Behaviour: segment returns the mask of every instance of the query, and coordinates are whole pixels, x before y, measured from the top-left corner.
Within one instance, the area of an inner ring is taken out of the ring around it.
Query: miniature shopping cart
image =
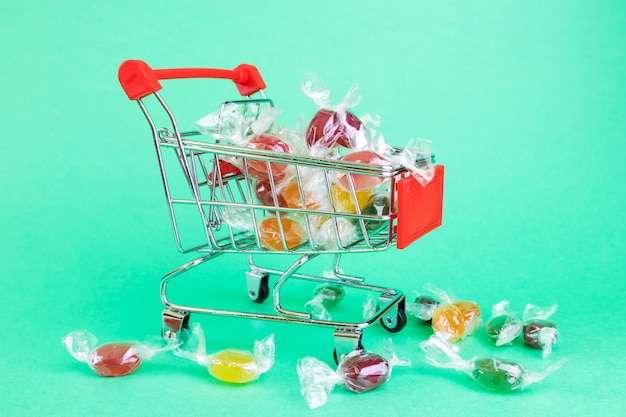
[[[182,336],[189,327],[189,314],[200,313],[334,327],[335,359],[361,346],[362,329],[378,322],[390,332],[398,332],[406,325],[405,298],[401,290],[366,284],[363,278],[345,274],[339,266],[343,254],[382,251],[394,246],[401,250],[442,223],[443,165],[434,165],[434,177],[424,185],[413,176],[411,171],[399,164],[376,165],[242,147],[220,140],[220,124],[212,138],[197,131],[181,131],[173,112],[159,93],[162,80],[189,78],[219,78],[232,80],[244,99],[225,102],[220,109],[220,115],[230,105],[242,106],[255,118],[263,107],[274,106],[264,93],[265,84],[255,66],[243,64],[232,70],[196,68],[190,69],[152,69],[144,61],[128,60],[119,67],[119,80],[128,97],[138,103],[151,128],[177,247],[181,253],[197,252],[199,257],[170,272],[162,278],[160,290],[161,299],[166,308],[163,312],[163,337],[168,338]],[[248,295],[253,302],[261,303],[271,295],[274,309],[270,314],[183,305],[172,302],[167,295],[168,284],[175,278],[224,253],[247,253],[249,271],[245,273]],[[287,280],[302,280],[357,289],[376,297],[377,310],[368,317],[352,322],[319,318],[304,310],[300,311],[284,307],[282,290]],[[278,202],[277,183],[269,180],[268,198],[262,203],[255,194],[249,168],[252,164],[261,164],[266,168],[270,179],[277,166],[291,166],[298,189],[296,195],[303,201],[299,207],[286,207]],[[388,211],[381,213],[365,213],[360,210],[354,183],[356,176],[377,177],[388,184],[386,197],[390,203]],[[277,245],[268,248],[259,236],[259,225],[268,215],[280,218],[299,216],[303,225],[305,237],[300,245],[290,245],[283,222],[278,221]],[[190,208],[202,221],[202,243],[190,245],[183,244],[179,230],[181,208]],[[312,170],[320,174],[329,202],[325,208],[306,206],[303,180]],[[352,199],[354,210],[348,211],[334,204],[330,196],[334,178],[340,176],[348,181],[348,199]],[[263,267],[254,258],[257,254],[292,254],[296,259],[289,267],[280,269]],[[332,255],[332,273],[327,272],[322,276],[302,273],[302,266],[319,255]],[[313,235],[316,219],[324,219],[335,237],[330,244],[317,242]],[[360,233],[349,241],[342,240],[340,230],[341,222],[350,221]],[[233,213],[246,216],[250,227],[241,229],[234,226],[232,221]],[[184,180],[177,182],[171,179],[172,169],[182,172]],[[415,162],[425,166],[433,161],[429,155]],[[168,154],[177,163],[168,165],[164,162]],[[269,277],[277,277],[271,289]]]

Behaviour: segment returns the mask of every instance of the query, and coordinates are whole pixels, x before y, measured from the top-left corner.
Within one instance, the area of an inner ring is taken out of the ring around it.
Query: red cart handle
[[[254,65],[242,64],[232,70],[203,68],[159,69],[153,69],[142,60],[128,60],[122,63],[118,71],[118,79],[130,100],[137,100],[162,89],[159,80],[185,78],[222,78],[232,80],[242,96],[248,96],[257,92],[266,86],[258,70]]]

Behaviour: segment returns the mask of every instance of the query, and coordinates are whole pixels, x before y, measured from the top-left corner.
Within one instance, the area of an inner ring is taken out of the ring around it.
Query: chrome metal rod
[[[311,316],[309,313],[305,313],[288,310],[283,308],[280,304],[280,290],[286,281],[301,267],[307,262],[315,257],[317,255],[311,255],[307,254],[302,256],[295,262],[279,277],[274,286],[273,291],[273,297],[274,307],[277,312],[285,316],[290,317],[302,318],[303,319],[310,320]]]

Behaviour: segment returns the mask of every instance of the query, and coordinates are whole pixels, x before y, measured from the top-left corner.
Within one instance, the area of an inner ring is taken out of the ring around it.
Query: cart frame
[[[226,106],[243,105],[258,111],[263,106],[274,106],[264,93],[265,84],[255,66],[243,64],[232,70],[199,68],[181,69],[152,69],[144,61],[128,60],[119,67],[119,80],[129,99],[136,101],[150,124],[176,244],[181,253],[197,252],[200,256],[166,274],[161,280],[160,297],[166,308],[162,313],[164,338],[185,337],[190,315],[196,313],[326,326],[335,328],[335,360],[361,346],[362,330],[378,321],[390,332],[400,331],[406,324],[405,295],[398,289],[366,284],[364,278],[344,274],[340,267],[341,256],[350,253],[383,251],[394,245],[402,249],[441,224],[443,183],[443,166],[435,165],[433,179],[426,184],[420,182],[404,167],[398,164],[377,165],[342,161],[235,146],[220,142],[220,126],[215,133],[216,140],[209,140],[198,131],[181,132],[174,114],[160,94],[160,80],[182,78],[224,78],[232,80],[245,100],[228,101],[222,104],[220,115]],[[253,302],[263,302],[270,295],[269,276],[278,276],[271,290],[274,314],[208,308],[175,303],[168,298],[167,289],[172,280],[218,256],[229,253],[247,253],[249,270],[246,274],[248,296]],[[308,312],[287,309],[282,306],[281,289],[290,278],[341,286],[377,293],[380,307],[371,317],[355,322],[316,319]],[[362,213],[358,203],[355,181],[356,176],[373,176],[389,182],[390,212],[375,215]],[[178,206],[195,206],[201,218],[206,239],[199,244],[185,245],[182,240],[176,213]],[[280,166],[292,167],[301,203],[299,207],[286,207],[279,203],[272,172]],[[328,207],[307,207],[303,184],[304,170],[320,172],[327,189]],[[254,198],[249,171],[251,161],[263,164],[267,169],[273,205],[262,204]],[[268,212],[277,217],[280,247],[268,248],[259,238],[259,218]],[[173,150],[187,185],[184,197],[175,197],[163,152]],[[349,187],[349,197],[354,203],[355,213],[335,206],[331,197],[332,182],[335,175],[343,175]],[[263,267],[254,262],[254,256],[261,253],[296,254],[297,260],[284,270]],[[283,221],[288,216],[301,216],[307,237],[302,244],[292,247],[287,242]],[[321,254],[334,255],[331,276],[319,276],[300,273],[300,268]],[[335,238],[331,243],[321,244],[314,239],[312,225],[316,219],[326,219]],[[251,230],[239,230],[224,219],[239,211],[245,213],[251,221]],[[340,221],[350,221],[360,233],[360,239],[343,241],[340,230]],[[159,127],[145,102],[151,96],[163,112],[167,127]],[[430,156],[415,161],[425,167],[432,163]],[[373,233],[367,228],[373,222],[380,227]],[[233,169],[232,161],[240,161],[239,169]]]

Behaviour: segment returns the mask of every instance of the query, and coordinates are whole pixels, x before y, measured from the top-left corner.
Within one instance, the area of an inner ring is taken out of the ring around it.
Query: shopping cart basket
[[[226,102],[222,106],[219,115],[230,105],[242,106],[256,118],[262,108],[274,105],[264,94],[265,84],[255,66],[243,64],[232,70],[199,68],[179,69],[153,69],[141,60],[128,60],[119,67],[119,80],[129,99],[138,103],[150,126],[155,146],[176,243],[181,253],[197,252],[199,257],[170,272],[162,278],[160,290],[161,299],[166,308],[163,312],[163,336],[167,338],[184,336],[191,312],[334,327],[335,359],[361,346],[362,329],[377,322],[390,332],[400,331],[406,325],[405,298],[401,290],[366,284],[363,278],[345,274],[340,267],[341,256],[350,253],[382,251],[395,246],[401,250],[442,223],[443,165],[434,165],[434,177],[424,186],[401,164],[375,165],[236,146],[221,140],[219,122],[213,139],[196,131],[181,131],[173,112],[160,94],[162,80],[189,78],[219,78],[232,80],[244,99]],[[192,306],[174,303],[167,296],[167,286],[174,278],[224,253],[247,253],[249,270],[245,276],[249,299],[259,303],[272,296],[274,310],[270,314]],[[376,294],[378,309],[368,317],[351,322],[314,317],[309,311],[284,308],[281,289],[291,279],[304,280],[361,290],[368,294]],[[386,181],[389,209],[381,213],[361,212],[354,180],[358,176],[367,176]],[[297,198],[302,204],[290,207],[280,203],[276,184],[271,175],[280,167],[293,169]],[[202,240],[200,244],[187,245],[181,240],[179,211],[181,207],[191,207],[202,222]],[[308,205],[303,185],[305,177],[314,171],[319,174],[327,192],[324,198],[329,202],[325,208]],[[281,269],[261,267],[253,256],[267,253],[296,255],[297,259],[289,267]],[[332,255],[332,273],[321,276],[301,273],[301,268],[317,255]],[[255,194],[250,170],[260,164],[269,172],[268,198],[261,200]],[[348,186],[347,199],[352,201],[353,211],[334,204],[331,197],[333,180],[341,176]],[[282,219],[299,215],[306,238],[294,246],[290,241]],[[277,219],[277,238],[274,245],[265,244],[259,235],[260,222],[269,215]],[[314,237],[314,230],[320,219],[326,221],[333,240],[321,243]],[[345,242],[341,237],[341,222],[349,221],[359,231],[358,237]],[[233,213],[247,216],[250,228],[237,228],[231,220]],[[169,178],[171,169],[181,170],[185,180],[177,183]],[[177,162],[173,168],[163,162],[167,153],[173,154]],[[431,163],[430,156],[415,161],[417,165]],[[270,291],[269,276],[277,277]],[[147,99],[156,110],[148,110]],[[157,124],[156,112],[160,120],[165,125]]]

